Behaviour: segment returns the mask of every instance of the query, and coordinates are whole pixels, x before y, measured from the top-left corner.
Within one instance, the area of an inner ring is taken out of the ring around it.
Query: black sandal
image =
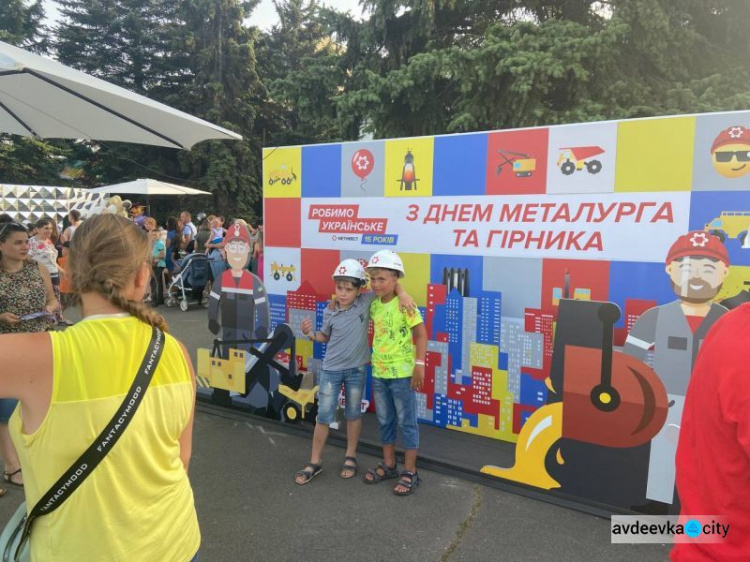
[[[15,471],[11,472],[3,472],[3,477],[5,482],[14,486],[22,487],[25,485],[22,483],[18,483],[12,480],[13,476],[22,474],[22,469],[20,468]]]
[[[393,467],[388,467],[384,462],[380,462],[376,468],[372,469],[368,469],[367,473],[364,475],[363,479],[366,484],[376,484],[388,479],[398,478],[399,474],[396,463]],[[368,480],[367,475],[370,475],[372,478]],[[383,473],[378,472],[379,468]]]
[[[421,483],[421,479],[417,472],[403,471],[401,475],[401,478],[395,486],[393,490],[394,494],[398,496],[407,496],[412,494]],[[408,489],[405,491],[399,491],[395,488],[401,486]]]
[[[312,463],[308,463],[302,471],[295,473],[294,478],[296,484],[300,485],[304,485],[308,483],[316,476],[322,472],[322,465]],[[298,481],[296,477],[300,476],[304,479],[302,481]]]
[[[339,476],[343,479],[348,479],[352,478],[356,476],[358,471],[358,462],[356,458],[350,456],[346,456],[340,468]]]

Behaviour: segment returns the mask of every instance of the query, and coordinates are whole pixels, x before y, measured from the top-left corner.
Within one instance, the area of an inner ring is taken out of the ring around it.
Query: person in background
[[[61,236],[62,242],[70,242],[72,239],[76,230],[81,223],[81,215],[80,211],[76,210],[71,210],[68,214],[69,225],[63,232]]]
[[[152,306],[158,306],[164,304],[164,286],[162,282],[163,272],[166,266],[166,246],[161,239],[161,235],[157,230],[157,225],[156,220],[152,217],[147,217],[142,224],[148,235],[149,242],[151,243],[152,255],[151,263],[152,267],[152,273],[150,288],[150,297]]]
[[[6,215],[0,219],[0,334],[47,331],[48,325],[47,316],[26,319],[27,315],[44,312],[52,315],[60,306],[54,294],[48,269],[43,265],[28,259],[29,241],[26,228]],[[0,398],[0,454],[4,463],[3,480],[8,484],[23,486],[23,478],[19,459],[9,435],[8,421],[17,404],[17,400],[5,396]],[[28,374],[22,366],[7,376],[17,379],[28,380]],[[2,355],[7,349],[4,341],[0,346],[0,363],[2,363]]]
[[[200,253],[207,253],[207,244],[212,237],[211,227],[208,219],[204,219],[199,223],[198,231],[195,238],[195,252]]]
[[[85,220],[71,243],[69,268],[76,294],[80,295],[83,320],[65,331],[0,336],[0,396],[20,399],[21,405],[10,418],[10,430],[23,466],[28,506],[33,506],[80,454],[90,446],[122,402],[142,362],[155,327],[167,331],[165,320],[141,301],[149,286],[151,249],[147,234],[125,217],[104,213]],[[181,343],[165,333],[161,355],[137,413],[112,450],[65,503],[36,522],[29,541],[32,561],[136,560],[140,562],[195,561],[201,538],[188,471],[191,456],[195,395],[195,380],[189,354]]]
[[[181,235],[181,247],[185,249],[185,252],[189,254],[195,252],[195,239],[197,232],[197,228],[192,222],[192,218],[191,213],[187,211],[183,211],[180,216],[182,226],[180,231]]]
[[[59,269],[66,272],[66,274],[60,276],[60,283],[59,287],[60,295],[60,304],[63,311],[73,304],[74,298],[70,276],[67,272],[67,267],[69,244],[67,242],[62,245],[61,251],[59,254],[58,261]]]
[[[36,228],[37,234],[29,239],[29,247],[28,254],[32,259],[46,268],[50,276],[54,293],[57,300],[61,302],[61,297],[59,288],[61,275],[65,275],[65,271],[60,269],[58,262],[58,251],[52,238],[55,229],[53,221],[44,217],[36,223]],[[63,316],[60,307],[55,314],[55,320],[60,324],[69,324]]]
[[[178,234],[178,220],[174,217],[168,217],[166,223],[167,236],[166,247],[165,267],[170,277],[173,274],[175,266],[175,256],[180,247],[180,237]]]

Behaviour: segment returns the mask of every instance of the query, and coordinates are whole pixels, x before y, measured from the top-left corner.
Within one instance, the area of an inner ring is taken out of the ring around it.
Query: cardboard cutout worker
[[[653,368],[664,384],[668,395],[669,407],[666,422],[651,444],[646,498],[670,504],[674,503],[675,465],[675,454],[685,395],[696,356],[709,329],[728,309],[712,301],[718,294],[729,272],[729,257],[725,246],[718,237],[703,231],[693,231],[679,237],[668,252],[665,271],[669,275],[678,300],[646,311],[635,323],[626,340],[624,352],[645,361],[652,347],[654,356]]]
[[[267,337],[270,324],[270,310],[264,285],[259,278],[245,269],[251,254],[250,236],[246,226],[235,222],[228,230],[224,242],[224,248],[230,269],[226,270],[213,284],[209,301],[209,330],[214,334],[218,334],[221,328],[221,341],[242,340]],[[226,358],[229,347],[237,349],[249,349],[249,345],[239,345],[223,346],[222,356]]]

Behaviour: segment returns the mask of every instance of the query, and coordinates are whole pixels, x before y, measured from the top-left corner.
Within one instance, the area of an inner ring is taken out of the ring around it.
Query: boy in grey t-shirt
[[[373,292],[362,292],[368,280],[363,266],[356,259],[345,259],[336,267],[333,276],[336,286],[334,303],[324,313],[321,331],[315,331],[309,318],[301,322],[302,333],[312,341],[328,344],[319,383],[318,400],[318,413],[314,433],[311,459],[304,469],[295,474],[295,483],[305,485],[322,471],[322,454],[329,432],[329,426],[334,421],[340,388],[344,384],[345,396],[345,416],[347,420],[347,449],[345,459],[340,468],[339,477],[346,479],[354,477],[357,473],[356,451],[361,430],[361,402],[365,386],[367,364],[370,360],[370,351],[368,343],[369,307],[375,296]],[[396,292],[403,307],[413,308],[415,304],[401,287],[397,286]]]

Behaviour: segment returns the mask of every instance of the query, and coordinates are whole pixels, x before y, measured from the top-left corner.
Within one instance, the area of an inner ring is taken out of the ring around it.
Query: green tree
[[[268,89],[268,96],[263,101],[260,112],[266,134],[265,144],[275,146],[333,141],[347,138],[347,131],[342,128],[334,101],[346,82],[346,67],[343,63],[346,49],[333,34],[331,19],[335,12],[319,6],[315,0],[275,0],[274,4],[279,18],[279,23],[261,37],[258,44],[258,64],[262,78]]]
[[[225,214],[241,215],[255,221],[261,214],[261,141],[256,130],[257,107],[264,94],[264,89],[257,74],[255,48],[257,30],[245,27],[242,22],[258,2],[233,0],[187,0],[183,6],[184,33],[180,47],[188,56],[193,81],[182,90],[173,92],[176,107],[242,134],[244,141],[212,141],[199,144],[188,153],[181,154],[180,159],[183,171],[200,186],[214,193],[216,210]]]
[[[750,3],[732,0],[728,2],[693,0],[612,0],[608,2],[532,0],[511,3],[462,0],[415,0],[396,2],[388,0],[363,0],[374,11],[371,20],[359,25],[344,22],[339,28],[348,30],[351,77],[337,103],[341,119],[365,122],[378,137],[429,134],[702,111],[730,110],[747,107],[750,89],[749,42],[744,30],[750,22]]]
[[[61,185],[59,174],[68,151],[65,142],[46,142],[35,139],[8,135],[0,135],[0,182],[7,183]],[[43,52],[47,46],[47,34],[42,24],[44,13],[42,1],[28,2],[21,0],[7,0],[0,4],[0,40],[32,51]]]
[[[44,16],[44,11],[42,0],[38,0],[31,2],[24,0],[4,0],[0,5],[0,40],[27,49],[39,52],[45,51],[47,47],[47,35],[42,23]]]

